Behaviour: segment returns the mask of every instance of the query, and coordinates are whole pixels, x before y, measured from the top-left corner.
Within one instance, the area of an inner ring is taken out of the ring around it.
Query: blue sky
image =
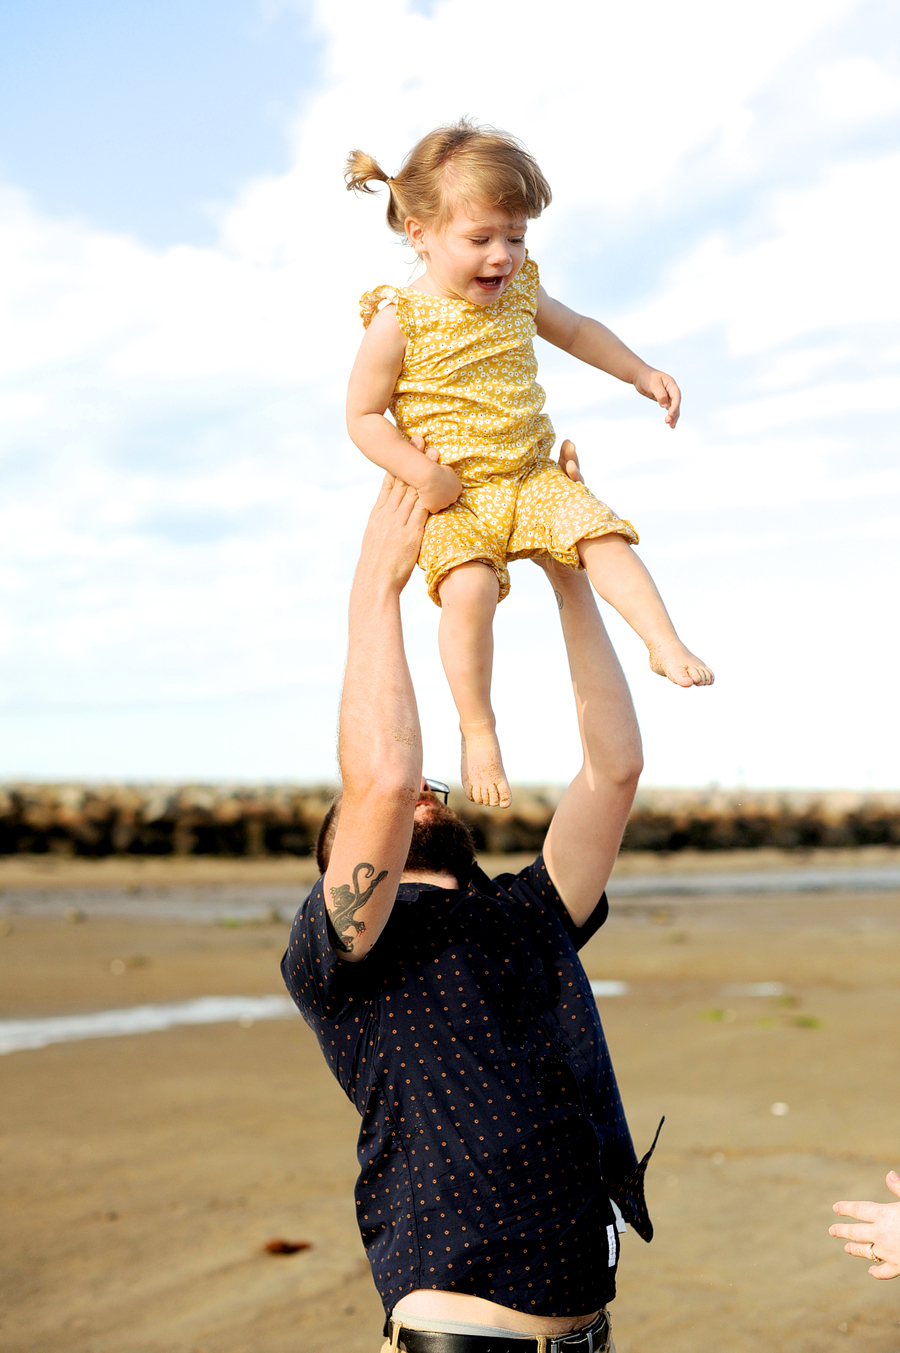
[[[54,216],[82,218],[99,227],[129,233],[154,246],[216,243],[215,209],[228,203],[246,181],[263,174],[284,172],[290,165],[289,126],[315,88],[323,47],[305,10],[259,6],[244,0],[155,0],[152,5],[106,0],[34,0],[4,7],[0,23],[0,170],[5,180],[25,188],[38,208]]]
[[[537,156],[554,189],[554,202],[529,235],[548,291],[606,322],[684,387],[685,415],[674,434],[631,390],[543,346],[538,355],[554,426],[577,441],[591,487],[640,527],[643,551],[684,638],[718,670],[714,689],[684,693],[650,675],[639,640],[609,617],[644,729],[648,784],[877,787],[897,785],[895,584],[900,513],[894,408],[900,400],[896,207],[900,177],[900,56],[888,5],[857,0],[763,0],[750,11],[690,0],[677,10],[651,0],[639,30],[623,7],[577,0],[519,7],[498,55],[471,57],[484,9],[471,0],[259,4],[252,0],[67,5],[41,0],[0,16],[0,224],[4,253],[0,437],[0,778],[329,779],[335,772],[334,738],[353,554],[378,477],[345,437],[342,391],[359,337],[357,296],[377,282],[409,280],[411,257],[385,230],[382,202],[351,199],[339,179],[345,151],[360,144],[393,170],[418,134],[463,112],[515,131]],[[496,700],[508,769],[515,780],[565,780],[577,758],[556,616],[534,567],[516,565],[511,596],[498,610]],[[455,776],[455,716],[436,657],[436,615],[416,575],[403,602],[431,774]]]

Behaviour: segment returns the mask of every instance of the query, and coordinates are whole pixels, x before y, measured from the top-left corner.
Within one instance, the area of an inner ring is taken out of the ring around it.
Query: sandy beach
[[[900,1163],[900,993],[897,981],[900,895],[887,889],[733,892],[661,897],[652,887],[654,871],[797,870],[823,861],[749,851],[749,859],[623,859],[618,875],[648,883],[613,900],[611,920],[583,953],[588,976],[627,983],[624,995],[598,998],[638,1149],[645,1149],[662,1113],[667,1121],[649,1174],[648,1195],[658,1234],[651,1245],[626,1235],[613,1316],[620,1353],[741,1353],[766,1349],[819,1353],[852,1347],[887,1353],[900,1348],[900,1282],[879,1284],[827,1234],[834,1198],[888,1198],[883,1174]],[[57,1043],[0,1057],[0,1128],[4,1152],[0,1347],[10,1353],[373,1353],[379,1344],[380,1309],[354,1224],[355,1117],[298,1017],[169,1028],[162,1032]],[[46,861],[0,861],[0,1019],[30,1019],[222,996],[277,995],[289,906],[247,907],[254,897],[290,898],[310,881],[310,861]],[[199,921],[141,914],[142,897],[207,898],[228,888],[248,901],[243,916]],[[836,866],[897,864],[897,852],[815,852]],[[273,1238],[307,1242],[309,1248],[274,1256],[262,1247]],[[100,914],[90,899],[123,900]]]

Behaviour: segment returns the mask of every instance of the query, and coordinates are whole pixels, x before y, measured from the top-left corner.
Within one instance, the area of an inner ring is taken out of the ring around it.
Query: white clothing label
[[[616,1263],[616,1227],[614,1223],[610,1223],[607,1227],[608,1249],[608,1267],[614,1267]]]

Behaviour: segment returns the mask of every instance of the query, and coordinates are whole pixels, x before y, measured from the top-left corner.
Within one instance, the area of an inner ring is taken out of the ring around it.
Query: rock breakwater
[[[18,783],[0,786],[0,855],[27,853],[88,856],[128,855],[303,856],[313,853],[319,826],[334,792],[331,786],[113,785]],[[639,793],[625,835],[623,850],[675,852],[687,849],[712,852],[765,847],[792,850],[900,844],[900,792],[645,789]],[[475,808],[454,792],[450,802],[471,827],[480,851],[501,854],[538,849],[561,793],[560,787],[518,786],[510,813]]]

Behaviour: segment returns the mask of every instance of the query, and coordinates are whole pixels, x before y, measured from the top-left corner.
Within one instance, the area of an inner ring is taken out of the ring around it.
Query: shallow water
[[[226,923],[231,920],[246,923],[288,923],[308,894],[308,887],[280,884],[212,884],[208,885],[132,889],[106,888],[75,888],[47,889],[9,888],[0,895],[0,915],[21,915],[78,918],[79,912],[85,916],[112,917],[198,923]]]
[[[54,917],[113,916],[199,923],[288,923],[309,892],[303,885],[261,883],[131,888],[66,888],[54,889],[9,888],[0,894],[0,915],[25,915]],[[610,898],[673,896],[703,898],[762,894],[848,891],[873,892],[900,890],[900,865],[883,865],[840,867],[801,867],[796,869],[684,874],[659,874],[614,876],[607,887]]]
[[[247,1028],[258,1020],[289,1017],[300,1014],[289,996],[271,995],[252,997],[230,996],[209,996],[175,1004],[156,1004],[66,1016],[0,1021],[0,1054],[45,1047],[57,1043],[161,1031],[175,1026],[235,1022]]]
[[[289,996],[273,995],[263,997],[209,996],[175,1004],[153,1004],[74,1015],[0,1021],[0,1055],[45,1047],[54,1043],[156,1032],[180,1025],[236,1022],[247,1028],[259,1020],[290,1017],[300,1014]],[[626,983],[613,980],[593,980],[591,984],[592,993],[598,998],[622,995],[629,991]]]
[[[803,867],[795,869],[779,870],[613,877],[608,887],[609,897],[643,895],[678,895],[687,896],[785,893],[835,891],[887,891],[900,889],[900,868],[896,864],[865,867]]]

